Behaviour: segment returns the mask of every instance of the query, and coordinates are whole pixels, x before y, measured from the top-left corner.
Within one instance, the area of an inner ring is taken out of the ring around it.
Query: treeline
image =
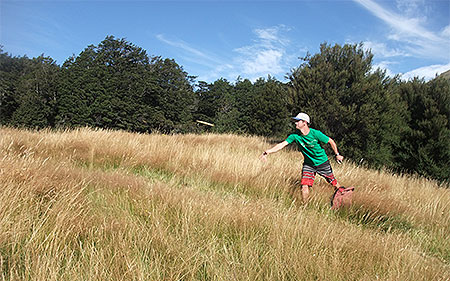
[[[279,139],[285,138],[294,128],[289,118],[302,111],[312,116],[312,127],[319,129],[336,140],[342,153],[353,161],[367,164],[374,167],[385,167],[402,172],[411,172],[448,182],[450,178],[450,81],[439,77],[427,82],[418,78],[406,82],[397,77],[389,77],[381,70],[372,71],[372,53],[364,50],[362,45],[334,45],[322,44],[319,53],[302,58],[301,64],[287,75],[287,82],[283,83],[271,77],[261,78],[254,82],[240,78],[233,82],[218,78],[214,83],[198,82],[172,59],[164,59],[158,56],[149,56],[145,50],[125,40],[108,36],[97,46],[91,45],[78,55],[69,58],[59,67],[51,57],[40,56],[36,58],[14,57],[0,49],[0,125],[37,129],[44,128],[70,128],[85,126],[141,132],[183,133],[209,131],[219,133],[229,132],[264,136]],[[200,120],[216,124],[211,128],[200,124],[195,121]]]

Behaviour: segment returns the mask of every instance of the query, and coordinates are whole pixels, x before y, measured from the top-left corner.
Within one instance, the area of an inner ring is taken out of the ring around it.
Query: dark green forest
[[[319,53],[299,58],[299,65],[286,74],[286,82],[281,82],[270,76],[258,79],[254,82],[238,77],[235,82],[221,78],[211,83],[197,81],[172,59],[149,55],[145,50],[124,39],[108,36],[96,46],[91,44],[77,56],[70,57],[60,66],[52,58],[42,55],[36,58],[14,57],[0,49],[0,126],[36,129],[50,128],[59,129],[89,127],[124,130],[142,133],[199,133],[206,132],[257,135],[278,141],[283,139],[295,129],[290,117],[305,111],[312,117],[311,127],[321,130],[336,141],[342,154],[352,161],[375,168],[386,168],[398,173],[414,173],[444,182],[450,182],[450,80],[440,77],[428,81],[418,78],[407,81],[387,76],[385,72],[373,69],[371,52],[364,50],[362,44],[348,45],[337,45],[321,44]],[[197,120],[213,123],[214,127],[199,124]]]

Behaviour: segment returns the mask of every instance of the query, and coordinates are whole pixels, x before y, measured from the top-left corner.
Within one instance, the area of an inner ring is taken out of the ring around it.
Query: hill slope
[[[258,160],[259,153],[269,146],[263,139],[230,135],[144,135],[121,132],[83,129],[63,132],[34,132],[3,128],[0,132],[0,226],[0,262],[2,279],[13,280],[364,280],[448,280],[450,257],[450,190],[438,187],[435,182],[363,169],[349,163],[334,165],[335,173],[343,184],[357,186],[354,203],[350,209],[334,212],[328,207],[331,189],[324,180],[316,180],[312,200],[306,205],[299,202],[297,189],[300,165],[298,152],[286,150],[270,156],[267,165]]]
[[[450,80],[450,70],[448,70],[444,72],[439,75],[438,77],[442,77],[446,79]]]

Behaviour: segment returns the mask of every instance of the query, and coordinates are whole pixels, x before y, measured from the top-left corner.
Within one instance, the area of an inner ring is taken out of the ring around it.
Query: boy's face
[[[295,122],[296,128],[300,130],[301,129],[306,126],[307,122],[303,120],[299,120]]]

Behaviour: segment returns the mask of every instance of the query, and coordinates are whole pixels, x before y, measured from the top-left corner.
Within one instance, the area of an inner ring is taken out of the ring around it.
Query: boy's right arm
[[[282,149],[289,144],[287,141],[282,141],[284,142],[279,143],[273,147],[263,152],[261,156],[259,157],[264,161],[266,161],[268,153],[269,154],[274,153]]]

